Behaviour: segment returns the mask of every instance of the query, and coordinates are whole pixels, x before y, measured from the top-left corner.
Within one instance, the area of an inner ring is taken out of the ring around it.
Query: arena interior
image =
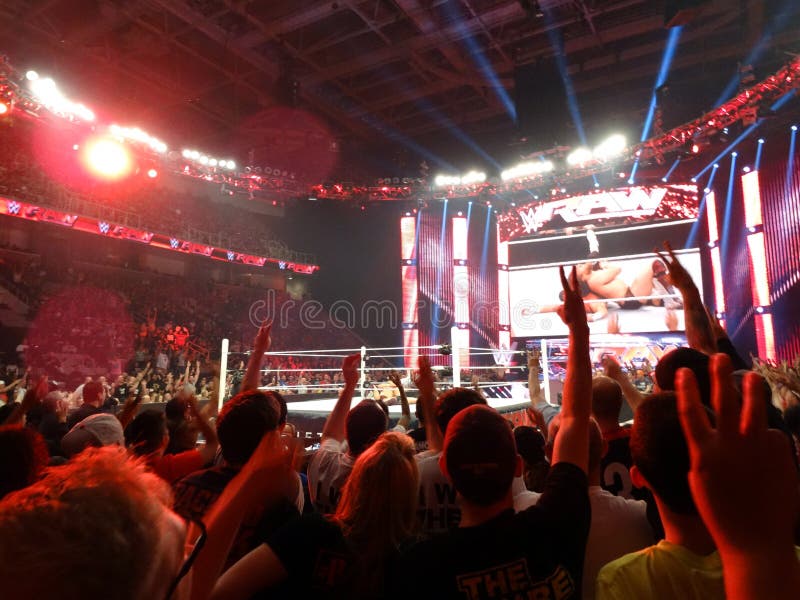
[[[796,150],[800,107],[800,2],[787,0],[6,0],[0,4],[0,596],[10,599],[280,598],[800,599],[800,164]]]

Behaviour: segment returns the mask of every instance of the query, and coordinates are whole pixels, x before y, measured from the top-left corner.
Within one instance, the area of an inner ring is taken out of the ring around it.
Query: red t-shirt
[[[184,477],[204,467],[204,461],[202,456],[198,450],[190,450],[181,453],[165,455],[155,460],[152,466],[153,471],[160,477],[170,484],[173,484]]]

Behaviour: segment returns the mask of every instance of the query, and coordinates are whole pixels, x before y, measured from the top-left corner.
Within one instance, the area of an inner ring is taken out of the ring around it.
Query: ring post
[[[458,346],[458,327],[451,327],[451,364],[453,373],[452,378],[454,388],[461,387],[460,368],[460,349]]]
[[[360,375],[360,389],[361,399],[364,400],[364,395],[366,372],[366,347],[361,345],[360,354],[361,352]]]
[[[220,377],[217,404],[217,410],[220,411],[223,405],[226,387],[227,375],[227,367],[229,346],[229,342],[228,338],[223,338],[221,345],[220,370]]]

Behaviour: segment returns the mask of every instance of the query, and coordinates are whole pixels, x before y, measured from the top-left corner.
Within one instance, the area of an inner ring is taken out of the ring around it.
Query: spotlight
[[[73,144],[72,149],[75,151],[79,150],[79,145],[77,144]]]
[[[3,102],[0,102],[0,115],[4,115],[9,112],[9,108],[7,104]]]
[[[797,131],[797,125],[792,125],[791,128],[792,131]]]
[[[711,190],[709,189],[711,188],[705,187],[707,188],[703,188],[705,189],[703,190],[705,194],[709,194]]]
[[[627,181],[627,182],[629,185],[633,185],[634,184],[634,180],[633,178],[629,178]]]
[[[218,163],[217,159],[213,158],[210,158],[208,161],[208,165],[212,167],[216,167]]]
[[[764,308],[761,306],[759,306],[755,308],[755,311],[759,314],[763,314],[764,312]]]
[[[486,179],[486,174],[482,172],[471,171],[464,175],[460,179],[460,183],[465,185],[475,183],[483,183]]]
[[[756,228],[751,226],[751,227],[748,228],[748,230],[750,233],[754,233],[756,232]]]
[[[700,149],[700,147],[697,143],[693,143],[691,147],[691,151],[694,155],[695,154],[699,153]]]
[[[88,143],[84,152],[84,161],[88,169],[99,177],[110,180],[120,179],[128,175],[133,167],[131,157],[127,149],[117,141],[106,138],[99,138]]]
[[[190,159],[192,154],[192,151],[187,149],[183,149],[182,152],[182,154],[183,158],[188,159]]]
[[[627,141],[624,135],[619,134],[615,134],[608,137],[595,148],[593,154],[594,158],[599,160],[606,161],[622,154],[627,146]]]
[[[228,160],[227,164],[227,168],[230,170],[235,170],[236,168],[236,163],[232,160]]]
[[[458,211],[457,214],[458,217],[462,217],[463,216],[463,212],[462,211]]]
[[[662,176],[661,181],[665,183],[667,182],[667,178],[666,177],[663,177]]]
[[[33,70],[28,70],[30,71],[27,71],[25,76],[28,81],[34,81],[39,79],[39,76],[37,72]]]
[[[594,185],[595,188],[599,188],[600,186],[599,182],[595,182]]]
[[[697,178],[696,177],[692,177],[691,180],[692,183],[696,183],[697,182]]]
[[[719,164],[715,163],[713,166],[714,169],[718,169],[719,168]]]
[[[150,169],[149,169],[147,173],[148,177],[152,179],[157,177],[158,175],[158,173],[156,169],[152,168]]]
[[[731,155],[733,157],[737,157],[738,155],[738,153],[736,152],[732,152]]]
[[[566,156],[566,161],[568,165],[573,166],[582,165],[590,161],[593,157],[592,153],[589,149],[584,147],[581,147],[574,150]]]
[[[207,156],[203,155],[201,156],[200,157],[199,162],[204,165],[208,165],[209,163],[209,159]]]
[[[764,144],[765,140],[763,138],[759,138],[758,140],[758,144]]]
[[[749,173],[751,170],[752,169],[748,166],[746,166],[743,168],[743,172],[745,173]]]

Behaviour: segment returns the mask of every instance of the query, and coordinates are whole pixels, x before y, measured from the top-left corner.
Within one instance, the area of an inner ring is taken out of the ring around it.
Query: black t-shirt
[[[460,600],[550,598],[564,599],[581,597],[581,580],[586,542],[590,523],[590,512],[587,477],[578,467],[567,463],[558,463],[550,470],[543,493],[537,504],[517,514],[511,508],[479,526],[458,528],[412,547],[405,553],[395,577],[388,587],[397,598],[419,597],[420,588],[426,590],[425,597]]]
[[[84,419],[92,415],[105,412],[102,408],[97,407],[84,403],[67,417],[67,423],[69,430]]]
[[[630,449],[630,428],[621,428],[615,433],[605,436],[608,450],[601,460],[601,485],[603,489],[614,495],[641,500],[646,500],[646,490],[633,486],[630,474],[630,468],[633,464]]]
[[[121,383],[116,389],[114,393],[114,397],[123,402],[127,399],[129,392],[129,385],[126,383]]]
[[[201,520],[208,512],[228,484],[240,470],[229,466],[217,466],[192,473],[174,484],[174,511],[186,519]],[[251,514],[245,516],[232,546],[226,566],[229,566],[262,543],[273,533],[298,515],[297,507],[287,500],[283,500],[267,509],[258,510]]]
[[[355,576],[357,558],[345,539],[339,526],[318,513],[309,513],[292,520],[268,537],[266,542],[280,560],[288,575],[288,579],[281,584],[256,596],[258,598],[323,598],[344,599],[352,597],[351,586]]]
[[[426,429],[423,427],[419,427],[408,431],[406,434],[414,440],[415,450],[417,453],[422,452],[428,450],[428,443],[426,433]]]

